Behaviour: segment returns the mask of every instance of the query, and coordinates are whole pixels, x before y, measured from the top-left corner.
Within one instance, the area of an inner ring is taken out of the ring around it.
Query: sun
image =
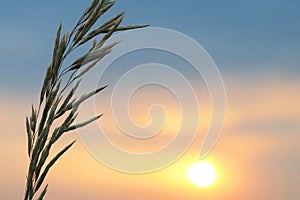
[[[188,168],[187,175],[191,182],[197,186],[203,188],[211,186],[214,182],[215,182],[217,173],[216,172],[215,168],[210,164],[206,162],[199,162],[195,164]]]

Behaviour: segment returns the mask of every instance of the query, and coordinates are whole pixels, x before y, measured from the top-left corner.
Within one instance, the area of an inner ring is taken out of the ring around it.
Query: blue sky
[[[120,0],[112,10],[111,15],[123,10],[127,12],[124,24],[140,24],[147,23],[157,27],[171,28],[186,34],[198,41],[211,55],[224,75],[229,74],[263,76],[267,74],[271,74],[289,77],[299,77],[300,55],[300,2],[295,0],[285,1],[281,0],[245,1],[234,0],[228,1],[198,1],[194,0],[180,1],[163,0],[139,1]],[[33,83],[42,79],[41,73],[43,73],[50,60],[55,32],[59,21],[63,21],[64,27],[70,29],[89,2],[83,1],[55,1],[7,1],[1,3],[0,12],[0,21],[2,26],[0,30],[1,59],[0,78],[1,88],[6,90],[12,87],[30,87]]]

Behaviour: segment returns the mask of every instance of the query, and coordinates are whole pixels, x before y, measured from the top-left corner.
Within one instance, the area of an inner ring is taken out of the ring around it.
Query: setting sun
[[[192,183],[199,187],[208,187],[212,185],[215,182],[216,178],[216,171],[214,167],[210,164],[206,162],[200,162],[195,164],[194,164],[188,169],[187,174],[188,177]]]

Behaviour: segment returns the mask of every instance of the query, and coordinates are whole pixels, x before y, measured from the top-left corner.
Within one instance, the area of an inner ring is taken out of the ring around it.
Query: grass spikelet
[[[29,163],[26,181],[24,200],[30,200],[34,199],[43,200],[48,190],[48,184],[41,190],[48,173],[56,162],[74,145],[75,141],[66,146],[52,158],[50,156],[51,148],[65,133],[85,126],[99,119],[102,115],[95,116],[88,120],[81,123],[73,124],[78,115],[78,109],[83,102],[105,89],[107,86],[102,87],[83,95],[79,98],[74,95],[80,84],[80,79],[92,69],[103,58],[112,51],[117,42],[104,46],[105,42],[117,31],[146,27],[144,25],[140,26],[132,26],[120,27],[124,13],[120,13],[96,28],[92,29],[102,15],[103,16],[114,5],[114,1],[108,0],[94,0],[88,8],[84,12],[72,30],[62,34],[62,22],[58,28],[56,34],[51,62],[46,71],[45,77],[41,89],[39,103],[37,107],[31,106],[31,116],[26,117],[27,147]],[[94,40],[91,49],[71,63],[66,63],[66,58],[75,50],[91,40]],[[96,37],[101,37],[100,42],[96,42]],[[53,123],[61,118],[62,123]],[[72,88],[71,83],[75,83]],[[54,128],[54,124],[58,124]]]

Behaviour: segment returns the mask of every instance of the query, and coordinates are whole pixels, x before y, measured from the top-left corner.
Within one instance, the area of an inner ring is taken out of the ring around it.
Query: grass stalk
[[[115,2],[110,0],[94,0],[88,8],[84,12],[72,30],[62,34],[62,22],[59,26],[56,35],[51,63],[47,68],[46,73],[40,93],[39,103],[37,107],[32,106],[30,116],[26,117],[27,147],[29,162],[28,171],[26,181],[24,200],[30,200],[34,199],[43,200],[48,190],[48,185],[43,186],[48,173],[56,162],[74,145],[75,141],[67,145],[52,158],[50,156],[51,149],[64,134],[77,128],[83,127],[99,119],[103,114],[91,118],[82,123],[74,124],[75,119],[78,115],[78,110],[81,104],[106,88],[106,86],[97,89],[79,97],[75,97],[75,92],[80,84],[80,80],[103,58],[112,51],[113,47],[118,43],[109,44],[105,46],[107,40],[116,32],[145,27],[147,25],[125,26],[120,26],[124,16],[123,11],[97,27],[97,23],[101,17],[111,9]],[[88,45],[90,40],[95,40],[89,51],[85,54],[72,62],[68,64],[64,63],[66,59],[75,49],[79,48],[83,45]],[[55,127],[52,125],[58,120],[63,121]],[[100,42],[97,42],[97,37],[101,37]],[[72,83],[75,83],[72,88]]]

